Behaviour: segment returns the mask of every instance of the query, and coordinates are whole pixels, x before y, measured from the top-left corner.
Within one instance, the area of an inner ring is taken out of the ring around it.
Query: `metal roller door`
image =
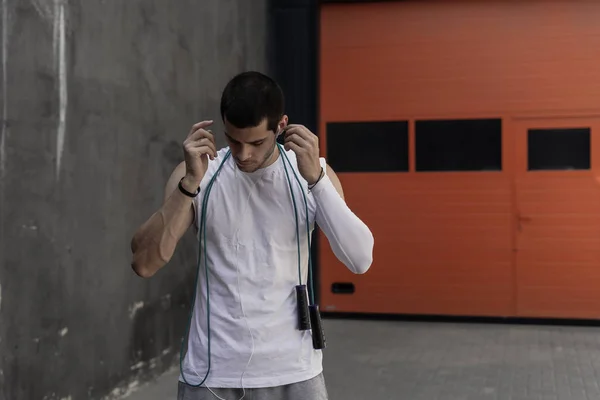
[[[372,229],[376,238],[373,268],[363,276],[352,275],[335,258],[322,234],[319,253],[321,306],[325,311],[379,313],[586,318],[600,317],[600,191],[599,176],[600,60],[600,3],[577,1],[485,1],[405,1],[351,4],[328,4],[321,7],[320,48],[320,134],[322,151],[341,178],[349,205]]]

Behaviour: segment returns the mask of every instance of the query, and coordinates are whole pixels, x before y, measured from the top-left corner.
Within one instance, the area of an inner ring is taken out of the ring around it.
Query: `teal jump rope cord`
[[[180,369],[181,375],[185,383],[194,387],[200,387],[207,380],[211,367],[211,340],[210,317],[210,306],[209,283],[208,264],[206,248],[206,214],[208,199],[216,178],[227,160],[230,156],[232,152],[228,151],[220,165],[207,186],[204,196],[200,218],[199,236],[199,248],[197,268],[194,290],[191,305],[185,336],[182,340],[180,352]],[[204,255],[206,296],[207,296],[206,308],[207,318],[207,343],[208,363],[206,375],[199,384],[193,385],[188,382],[183,371],[184,348],[188,340],[197,292],[197,287],[199,279],[202,257]],[[311,299],[311,304],[314,304],[314,291],[312,273],[312,264],[310,234],[310,229],[308,221],[308,205],[306,195],[299,179],[281,145],[277,143],[282,159],[292,199],[295,217],[298,255],[298,268],[299,284],[301,284],[302,278],[299,233],[299,223],[297,206],[286,163],[286,160],[289,164],[296,181],[300,187],[304,199],[306,214],[306,226],[308,245],[308,256],[309,266],[308,270],[309,278],[309,283],[308,288]]]
[[[220,165],[207,186],[206,191],[204,195],[202,208],[200,218],[200,226],[198,231],[199,239],[199,249],[196,276],[190,312],[185,335],[182,341],[180,352],[180,373],[185,383],[191,386],[200,387],[206,380],[209,374],[211,366],[211,340],[210,317],[210,307],[209,284],[208,268],[207,257],[205,249],[206,243],[203,239],[206,234],[206,219],[205,217],[208,198],[215,180],[231,153],[228,151]],[[196,296],[202,258],[202,254],[204,254],[204,258],[207,301],[207,318],[208,366],[206,375],[198,385],[193,385],[188,382],[183,371],[183,351],[188,340],[195,303]]]
[[[310,229],[308,217],[308,205],[306,195],[304,192],[302,185],[294,169],[281,144],[277,143],[281,154],[285,159],[284,163],[284,167],[286,174],[288,182],[290,185],[290,190],[293,201],[295,206],[295,202],[293,192],[291,188],[291,183],[285,161],[289,164],[296,181],[298,184],[302,192],[305,206],[306,226],[307,239],[308,249],[308,264],[309,284],[308,289],[309,291],[311,304],[314,304],[314,286],[312,274],[311,240],[310,239]],[[300,247],[298,243],[298,253],[300,256]],[[300,272],[300,260],[299,262],[299,274]]]
[[[294,194],[293,195],[293,190],[290,178],[287,169],[284,158],[282,156],[282,160],[288,183],[292,200],[294,210],[296,230],[297,247],[298,251],[298,271],[299,285],[302,285],[301,262],[300,244],[299,233],[299,225],[298,212]],[[279,143],[276,144],[279,148],[281,156],[285,153],[281,151],[281,147]]]

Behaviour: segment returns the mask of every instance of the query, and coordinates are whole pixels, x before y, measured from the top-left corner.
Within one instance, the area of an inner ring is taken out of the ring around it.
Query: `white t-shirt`
[[[278,159],[269,166],[252,173],[245,173],[239,170],[231,156],[223,165],[210,191],[206,213],[206,246],[209,268],[210,330],[211,372],[203,385],[213,388],[222,387],[249,388],[279,386],[313,378],[322,371],[322,351],[313,349],[311,331],[298,330],[295,288],[299,283],[297,231],[290,189],[283,163],[284,157],[280,154]],[[205,378],[208,367],[207,299],[204,258],[202,255],[195,303],[189,334],[188,347],[182,370],[188,383],[197,385]],[[296,203],[300,246],[302,284],[307,284],[308,268],[308,246],[306,230],[306,208],[301,190],[290,167],[286,163]],[[196,225],[199,229],[203,199],[208,185],[229,149],[219,150],[217,159],[209,162],[208,170],[201,184],[201,193],[195,198]],[[297,168],[295,153],[289,150],[286,154],[302,186],[307,199],[309,228],[311,235],[314,227],[316,204]],[[321,165],[325,168],[325,159],[320,158]]]

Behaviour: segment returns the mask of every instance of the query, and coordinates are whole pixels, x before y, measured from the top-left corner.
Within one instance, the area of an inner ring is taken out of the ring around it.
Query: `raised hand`
[[[295,152],[298,162],[299,172],[307,182],[311,185],[317,182],[321,175],[322,171],[319,161],[319,154],[318,137],[303,125],[291,124],[284,127],[284,148]]]
[[[209,158],[212,160],[217,156],[217,152],[213,133],[209,130],[205,129],[213,124],[213,120],[208,120],[197,123],[193,125],[187,137],[183,143],[184,158],[186,167],[186,174],[182,185],[189,191],[194,192],[199,185],[207,170]]]

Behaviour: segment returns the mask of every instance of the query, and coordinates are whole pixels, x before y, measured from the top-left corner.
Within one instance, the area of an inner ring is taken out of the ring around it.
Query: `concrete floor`
[[[324,323],[328,346],[325,352],[324,365],[330,400],[354,399],[433,400],[584,400],[600,399],[600,327],[579,327],[511,325],[344,320],[326,319]],[[178,370],[175,369],[129,396],[126,400],[175,400]]]

